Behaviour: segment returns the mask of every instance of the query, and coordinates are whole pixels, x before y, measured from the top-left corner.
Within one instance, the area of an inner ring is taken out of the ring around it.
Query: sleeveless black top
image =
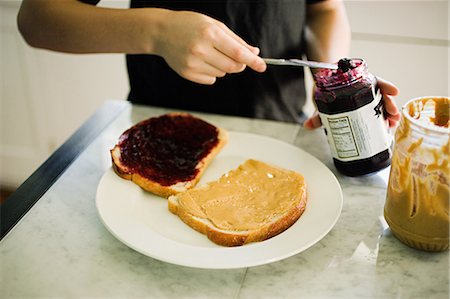
[[[191,82],[181,77],[167,65],[163,58],[155,55],[126,55],[130,86],[129,100],[134,103],[179,109],[258,118],[262,118],[294,122],[301,121],[303,104],[305,103],[304,68],[292,67],[268,66],[266,72],[258,73],[248,68],[241,73],[228,75],[218,79],[214,85],[204,85]],[[189,10],[203,13],[221,21],[250,44],[260,47],[260,57],[285,58],[300,58],[304,52],[303,33],[306,16],[306,3],[317,2],[317,0],[161,0],[131,0],[131,8],[156,7],[177,10]],[[83,0],[83,2],[89,2],[97,0]]]

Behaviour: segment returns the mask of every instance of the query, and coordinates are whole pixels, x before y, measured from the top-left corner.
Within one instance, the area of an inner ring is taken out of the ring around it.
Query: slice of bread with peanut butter
[[[237,168],[223,175],[217,180],[181,193],[169,197],[168,204],[169,210],[176,215],[190,227],[204,234],[215,243],[225,246],[238,246],[253,242],[262,241],[277,235],[284,231],[296,222],[305,210],[307,199],[306,183],[303,176],[297,172],[270,165],[260,161],[251,159],[246,161]]]

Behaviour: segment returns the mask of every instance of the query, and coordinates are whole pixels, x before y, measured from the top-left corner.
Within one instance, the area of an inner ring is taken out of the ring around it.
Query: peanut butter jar
[[[443,251],[449,249],[449,195],[450,172],[449,157],[449,113],[450,109],[448,97],[424,97],[412,99],[402,107],[402,118],[395,134],[395,143],[384,211],[385,218],[393,234],[402,242],[414,248],[427,251]]]

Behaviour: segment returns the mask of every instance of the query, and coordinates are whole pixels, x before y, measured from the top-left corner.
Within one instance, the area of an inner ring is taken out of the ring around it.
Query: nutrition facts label
[[[359,156],[358,149],[356,145],[354,134],[351,127],[349,117],[343,116],[345,117],[333,118],[329,118],[328,121],[330,132],[332,135],[335,148],[336,148],[337,154],[340,158],[346,158],[355,157]]]
[[[391,144],[392,138],[388,130],[388,124],[386,118],[385,120],[379,107],[382,100],[381,95],[378,91],[372,102],[356,110],[348,112],[328,115],[330,114],[319,113],[323,125],[327,132],[327,136],[333,158],[343,161],[349,161],[371,157],[387,149]]]

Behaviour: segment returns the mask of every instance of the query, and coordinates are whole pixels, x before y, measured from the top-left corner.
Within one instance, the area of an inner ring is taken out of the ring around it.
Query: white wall
[[[16,18],[21,1],[11,0],[0,0],[0,50],[0,87],[0,187],[16,187],[22,182],[92,114],[106,99],[125,99],[128,92],[128,82],[124,54],[89,55],[71,55],[30,48],[19,34],[16,23]],[[109,2],[115,6],[121,2]]]
[[[128,91],[128,84],[124,56],[119,54],[101,55],[69,55],[34,49],[27,46],[17,31],[16,16],[20,4],[20,0],[0,0],[0,58],[0,185],[16,186],[24,180],[98,108],[106,99],[124,99]],[[397,99],[399,106],[412,97],[428,95],[449,95],[449,3],[445,0],[413,1],[345,1],[353,33],[351,56],[364,58],[368,62],[370,70],[375,74],[393,82],[401,89],[401,94]],[[125,0],[103,0],[100,5],[119,8],[126,8],[129,2]]]
[[[348,14],[352,29],[352,46],[351,50],[352,56],[364,58],[367,62],[371,71],[377,75],[393,82],[400,88],[401,94],[396,98],[399,106],[414,97],[433,95],[449,95],[449,4],[448,0],[410,1],[360,1],[345,1]]]

